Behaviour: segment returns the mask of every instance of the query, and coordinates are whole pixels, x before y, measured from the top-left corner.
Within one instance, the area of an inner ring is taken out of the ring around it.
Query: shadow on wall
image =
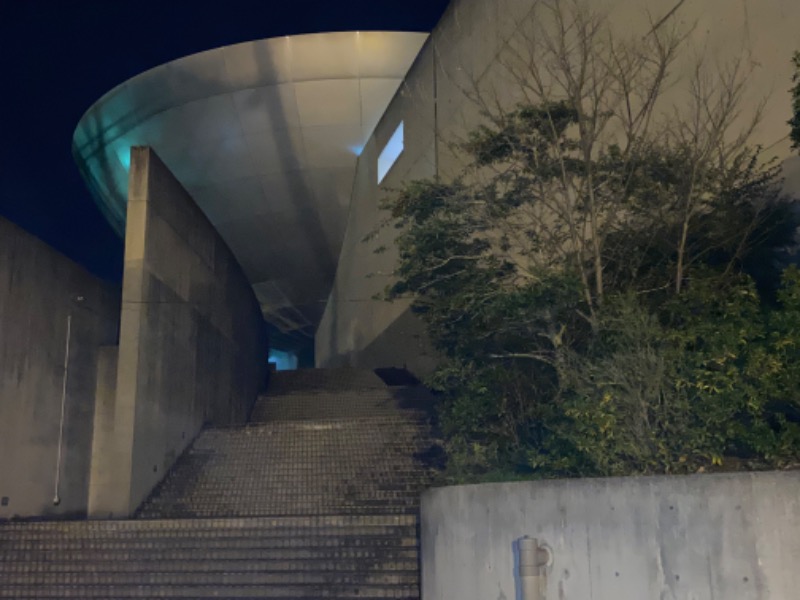
[[[93,461],[89,515],[98,518],[130,516],[207,421],[221,426],[245,421],[259,392],[263,390],[267,374],[267,331],[254,292],[233,254],[183,186],[149,147],[132,148],[126,231],[126,247],[119,348],[113,406],[113,419],[100,421],[106,428],[95,426],[94,460],[113,455],[113,465]]]
[[[86,516],[87,486],[91,451],[97,357],[100,346],[117,343],[120,308],[119,289],[95,277],[24,230],[0,217],[0,519],[34,517],[66,518]]]
[[[316,205],[326,199],[315,199],[314,192],[303,177],[293,179],[292,213],[288,216],[302,224],[305,231],[304,240],[310,245],[311,253],[316,263],[306,266],[307,278],[321,278],[329,284],[333,284],[338,258],[331,256],[327,234]],[[266,103],[266,111],[269,122],[274,123],[283,122],[288,111],[280,94],[267,94],[265,102],[259,102],[257,95],[250,95],[251,108],[263,110]],[[293,153],[281,152],[277,154],[281,164],[275,165],[275,170],[287,173],[301,172],[302,166]],[[255,52],[256,46],[251,46],[258,73],[272,73],[279,72],[277,66],[265,52]],[[272,131],[274,141],[279,148],[290,148],[294,145],[288,129],[274,127]],[[313,307],[312,312],[317,319],[321,316],[326,299],[322,298],[318,300],[319,306]],[[314,331],[304,331],[305,335],[313,338]],[[264,212],[269,215],[271,207],[265,205]],[[252,281],[257,274],[247,273]],[[280,312],[281,307],[266,307],[267,309],[276,308]],[[265,194],[269,197],[269,190],[265,190]]]
[[[129,134],[133,125],[130,108],[112,121],[108,119],[111,110],[107,106],[105,111],[96,111],[89,115],[91,122],[86,127],[92,134],[91,146],[97,149],[83,166],[77,161],[84,177],[101,210],[122,238],[125,228],[126,183],[122,172],[129,170],[129,166],[119,161],[112,148]],[[269,204],[261,207],[259,216],[300,224],[304,231],[301,242],[307,247],[311,262],[305,266],[309,281],[324,281],[332,285],[338,257],[331,254],[330,247],[334,243],[321,218],[318,207],[336,199],[317,198],[311,185],[304,177],[294,177],[292,181],[292,203],[278,212]],[[283,123],[292,111],[280,94],[250,94],[244,97],[249,109],[262,112],[266,121],[273,123]],[[283,72],[263,44],[249,45],[250,54],[247,58],[256,66],[252,70],[258,74]],[[219,83],[214,77],[201,75],[188,70],[180,72],[182,87],[189,89],[215,89]],[[299,173],[302,165],[293,152],[281,152],[276,155],[277,164],[271,166],[269,170],[290,173]],[[276,147],[288,149],[296,145],[288,128],[275,127],[268,133]],[[318,298],[303,306],[296,306],[306,319],[313,321],[321,316],[327,298]],[[246,273],[252,282],[264,281],[275,274],[254,272],[252,268]],[[289,302],[295,302],[302,293],[302,283],[299,290],[288,290]],[[290,312],[288,306],[267,306],[277,314],[276,322],[280,322],[281,309]],[[307,323],[300,323],[305,337],[312,338],[314,333]],[[73,140],[73,153],[77,159],[81,151],[87,151],[87,142],[79,149]],[[157,144],[161,140],[139,139],[137,145]],[[264,81],[255,80],[250,89],[264,88]],[[252,177],[259,179],[259,184],[264,186],[261,174],[254,172]],[[115,199],[111,204],[102,200],[104,195]],[[259,232],[253,228],[248,232],[255,236]],[[297,318],[289,318],[289,322],[296,322]],[[265,188],[265,193],[269,197],[270,190]],[[269,81],[268,86],[277,84]],[[185,185],[193,183],[186,180]]]
[[[781,175],[784,179],[783,192],[788,195],[800,196],[800,156],[793,156],[784,160],[781,166]]]
[[[431,346],[424,329],[424,325],[409,307],[387,326],[380,334],[361,350],[335,353],[335,349],[344,347],[355,348],[363,347],[359,340],[358,323],[352,323],[354,329],[347,344],[343,344],[340,338],[337,323],[339,313],[337,305],[339,296],[334,289],[330,299],[332,314],[334,318],[330,329],[331,337],[325,344],[330,352],[323,365],[318,363],[318,367],[338,367],[357,366],[370,369],[395,367],[405,369],[418,377],[424,377],[434,370],[438,361],[437,354]]]

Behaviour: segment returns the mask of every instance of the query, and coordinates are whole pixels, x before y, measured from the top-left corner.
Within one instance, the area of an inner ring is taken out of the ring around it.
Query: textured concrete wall
[[[113,508],[103,504],[108,500],[104,483],[109,481],[117,467],[120,449],[114,445],[114,431],[117,371],[119,346],[99,347],[97,360],[94,416],[92,432],[92,443],[87,514],[96,517],[113,512]]]
[[[419,374],[429,371],[435,363],[435,357],[426,340],[420,323],[410,312],[408,302],[401,301],[390,303],[375,299],[386,287],[397,256],[393,250],[377,254],[372,250],[383,245],[391,248],[394,233],[383,229],[370,245],[361,242],[364,236],[371,233],[384,216],[379,209],[379,202],[385,191],[377,186],[377,155],[403,120],[406,139],[406,149],[384,179],[384,187],[395,187],[406,179],[432,177],[436,172],[436,160],[434,86],[434,53],[429,39],[418,57],[400,91],[393,101],[359,158],[348,220],[347,232],[338,263],[336,279],[315,338],[315,356],[317,366],[400,367],[405,367]]]
[[[519,597],[519,584],[516,578],[517,542],[524,535],[536,538],[552,548],[552,565],[547,572],[545,600],[695,599],[784,600],[797,597],[800,577],[800,472],[550,481],[448,487],[431,490],[423,495],[421,532],[422,596],[425,600],[448,600],[462,598],[510,600]]]
[[[268,351],[263,319],[252,289],[231,252],[185,190],[149,147],[132,148],[126,233],[125,261],[113,433],[102,450],[115,456],[115,469],[105,471],[93,485],[96,517],[125,516],[134,511],[206,422],[221,425],[244,422],[266,378]]]
[[[119,292],[111,286],[97,279],[37,239],[0,217],[0,499],[0,518],[39,516],[76,516],[86,513],[94,404],[96,358],[98,346],[115,343],[119,316]],[[54,505],[59,436],[67,343],[67,321],[71,314],[71,330],[66,378],[59,492],[60,504]]]
[[[348,226],[331,295],[316,335],[316,365],[403,366],[423,373],[435,363],[415,318],[409,314],[407,302],[388,304],[371,298],[388,284],[397,256],[391,245],[392,232],[384,231],[373,243],[362,242],[384,216],[378,209],[378,200],[406,181],[437,176],[446,178],[458,172],[463,162],[451,148],[480,123],[482,107],[511,106],[524,99],[524,92],[507,68],[525,47],[532,25],[538,21],[534,11],[537,0],[453,0],[423,49],[361,155],[351,201]],[[677,6],[675,22],[692,34],[682,46],[682,58],[673,66],[673,75],[684,80],[666,92],[662,108],[667,113],[682,102],[680,95],[699,55],[703,55],[713,68],[741,55],[752,69],[743,103],[745,111],[753,109],[769,95],[762,123],[753,140],[784,160],[789,154],[787,119],[791,118],[788,90],[791,80],[790,56],[800,45],[796,25],[800,20],[800,4],[794,0],[743,0],[732,5],[729,0],[592,0],[591,6],[609,12],[609,21],[620,35],[646,34],[653,24]],[[379,188],[376,176],[377,156],[400,121],[405,121],[405,150]],[[800,158],[786,159],[787,190],[800,195]],[[390,249],[375,256],[371,249],[385,244]]]

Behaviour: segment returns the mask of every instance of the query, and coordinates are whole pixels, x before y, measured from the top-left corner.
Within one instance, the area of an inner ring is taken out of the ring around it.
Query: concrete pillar
[[[88,517],[94,519],[113,518],[115,508],[108,493],[113,487],[117,460],[121,453],[114,431],[118,346],[107,346],[99,349],[97,361],[97,385],[96,389],[88,502]]]

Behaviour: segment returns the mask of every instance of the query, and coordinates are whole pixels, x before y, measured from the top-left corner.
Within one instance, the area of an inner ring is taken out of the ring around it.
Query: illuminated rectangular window
[[[399,125],[381,152],[378,158],[378,183],[381,183],[391,168],[395,163],[404,150],[404,123],[401,121]]]

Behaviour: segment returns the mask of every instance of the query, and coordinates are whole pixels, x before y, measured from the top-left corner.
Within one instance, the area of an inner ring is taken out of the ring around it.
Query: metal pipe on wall
[[[60,476],[62,457],[63,438],[65,415],[66,396],[67,388],[71,333],[71,329],[72,315],[70,314],[67,319],[67,327],[65,347],[64,372],[62,383],[61,404],[61,409],[57,455],[57,460],[54,490],[53,504],[57,506],[60,502],[59,488],[60,484]]]
[[[540,546],[537,539],[526,536],[519,540],[519,575],[521,584],[522,600],[544,600],[546,577],[546,568],[551,562],[551,552],[547,546]]]

